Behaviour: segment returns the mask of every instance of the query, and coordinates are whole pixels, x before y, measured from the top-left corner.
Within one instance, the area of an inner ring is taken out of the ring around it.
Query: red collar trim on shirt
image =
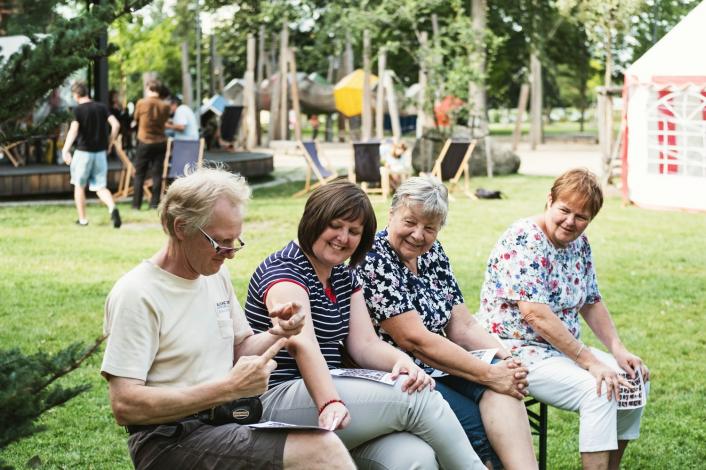
[[[325,288],[324,286],[324,292],[330,301],[334,303],[337,303],[337,300],[335,294],[330,286],[326,286]]]

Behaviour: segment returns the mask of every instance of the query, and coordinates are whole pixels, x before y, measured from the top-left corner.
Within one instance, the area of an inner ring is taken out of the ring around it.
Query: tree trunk
[[[379,50],[378,57],[378,79],[376,99],[375,117],[376,127],[376,138],[381,141],[384,137],[384,97],[385,91],[384,80],[386,64],[386,52],[384,47]]]
[[[339,60],[330,54],[328,57],[328,62],[329,64],[326,78],[329,83],[333,83],[333,79],[337,76]],[[333,132],[333,121],[332,116],[334,115],[330,113],[326,114],[325,137],[325,142],[332,142]]]
[[[513,139],[512,150],[515,152],[518,146],[522,131],[522,124],[524,119],[524,115],[526,111],[529,92],[529,85],[525,83],[522,83],[518,103],[515,127],[513,134]]]
[[[605,179],[610,172],[610,167],[612,154],[613,134],[613,106],[611,93],[612,83],[612,69],[613,65],[612,54],[612,32],[611,27],[606,28],[605,53],[605,75],[604,79],[605,93],[604,124],[604,131],[603,133],[604,139],[601,143],[603,158],[603,178]]]
[[[273,33],[272,38],[271,60],[269,61],[272,73],[269,74],[270,82],[270,116],[268,130],[268,143],[274,140],[279,140],[279,135],[280,93],[281,89],[280,82],[276,83],[272,82],[276,65],[275,61],[277,46],[277,35]],[[278,80],[282,81],[282,77],[280,74]]]
[[[209,96],[213,96],[215,92],[216,88],[216,39],[215,35],[210,35],[209,40],[209,50],[210,54],[209,67]]]
[[[257,114],[254,77],[255,71],[255,61],[256,45],[254,36],[251,33],[247,38],[247,56],[245,78],[244,96],[245,116],[245,131],[246,135],[245,144],[245,150],[251,150],[256,146],[257,142],[256,116]]]
[[[258,33],[258,53],[257,62],[256,85],[258,88],[264,79],[265,75],[265,68],[267,61],[266,47],[265,40],[265,29],[264,25],[260,25]]]
[[[287,88],[288,84],[287,75],[287,62],[288,34],[287,21],[286,18],[283,22],[280,37],[280,91],[279,132],[279,138],[285,141],[288,137],[288,92]]]
[[[441,65],[442,55],[438,53],[441,46],[440,41],[441,37],[439,32],[438,17],[436,13],[434,13],[431,18],[432,22],[432,40],[435,50],[434,59],[434,71],[436,76],[434,76],[432,82],[436,84],[434,97],[435,99],[435,104],[445,96],[445,91],[444,76],[437,73]]]
[[[195,94],[195,109],[199,109],[202,103],[201,96],[202,89],[201,64],[201,32],[202,34],[200,18],[200,4],[197,0],[195,13],[196,23],[195,29],[196,31],[195,38],[196,60],[196,67],[194,88]]]
[[[292,106],[295,115],[294,124],[295,140],[302,141],[301,124],[301,112],[299,98],[298,86],[296,78],[297,70],[296,66],[295,51],[293,48],[289,48],[288,53],[289,72],[291,81]]]
[[[392,79],[392,72],[389,70],[385,70],[382,81],[385,89],[385,94],[387,97],[387,104],[390,117],[393,137],[394,142],[399,142],[401,139],[401,127],[397,101]]]
[[[266,35],[264,26],[260,26],[258,33],[258,45],[257,70],[255,82],[255,87],[256,93],[260,88],[265,77],[266,66],[268,62],[265,39]],[[260,117],[260,110],[261,102],[259,105],[256,101],[256,113],[257,141],[257,145],[262,145],[263,141],[262,136],[262,127]]]
[[[493,166],[489,136],[489,131],[487,119],[486,102],[485,77],[486,60],[485,45],[485,34],[486,26],[487,4],[486,0],[472,0],[471,8],[472,16],[472,26],[474,33],[475,43],[474,61],[479,72],[480,76],[476,83],[471,83],[472,93],[468,98],[473,100],[474,118],[477,122],[480,134],[485,140],[485,145],[487,176],[492,178],[493,172]]]
[[[370,52],[370,38],[369,31],[365,30],[363,33],[363,66],[364,70],[363,91],[363,102],[361,120],[362,127],[361,134],[361,140],[365,142],[369,141],[371,137],[372,131],[371,101],[371,87],[370,83],[371,79],[371,69],[369,56]]]
[[[537,55],[533,52],[530,59],[531,79],[531,86],[530,109],[531,121],[530,140],[532,150],[535,150],[542,140],[542,67]]]
[[[184,41],[181,46],[181,61],[182,83],[182,89],[183,103],[190,107],[191,107],[193,101],[192,96],[192,85],[189,67],[189,49],[188,42]]]
[[[426,113],[425,108],[427,80],[427,74],[426,67],[423,59],[420,64],[419,75],[419,90],[417,102],[417,115],[416,136],[418,139],[422,137],[424,128],[426,123]],[[427,32],[421,32],[420,37],[420,47],[424,54],[429,46],[427,44],[428,38]]]

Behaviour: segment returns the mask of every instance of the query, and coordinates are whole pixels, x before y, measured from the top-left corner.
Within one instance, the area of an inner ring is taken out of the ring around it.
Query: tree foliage
[[[162,12],[150,7],[150,11],[154,16],[148,17],[149,22],[145,17],[129,18],[121,18],[112,24],[109,39],[115,50],[109,57],[110,81],[111,88],[118,89],[123,89],[128,100],[135,101],[142,97],[142,73],[147,72],[156,72],[162,81],[172,89],[181,89],[180,60],[180,44],[177,33],[177,21],[175,17],[161,16]]]
[[[46,26],[46,35],[29,34],[31,44],[25,45],[5,62],[0,64],[0,94],[3,98],[0,108],[0,142],[14,141],[28,138],[33,135],[40,135],[55,127],[60,122],[66,119],[66,115],[52,115],[44,121],[24,128],[20,119],[31,112],[37,101],[45,97],[53,89],[59,86],[75,71],[88,65],[89,61],[100,55],[109,54],[112,49],[100,51],[97,46],[97,39],[113,21],[147,4],[149,0],[115,0],[94,6],[83,14],[69,19],[58,17],[50,24]]]
[[[36,420],[44,413],[53,408],[62,405],[83,392],[89,389],[90,385],[84,384],[68,387],[63,387],[55,382],[79,367],[89,356],[96,352],[103,340],[103,337],[88,347],[79,343],[73,344],[57,353],[51,354],[41,351],[31,355],[24,355],[19,349],[0,350],[0,421],[3,425],[0,429],[0,450],[14,442],[43,430],[43,426],[36,424]],[[0,469],[4,465],[0,460]]]

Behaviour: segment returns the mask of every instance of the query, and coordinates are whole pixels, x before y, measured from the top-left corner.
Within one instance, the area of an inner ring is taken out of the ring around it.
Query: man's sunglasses
[[[217,254],[225,256],[228,256],[235,253],[243,248],[246,244],[239,238],[237,238],[238,246],[230,247],[224,247],[220,245],[210,236],[200,228],[199,229],[201,232],[209,242],[214,249]]]

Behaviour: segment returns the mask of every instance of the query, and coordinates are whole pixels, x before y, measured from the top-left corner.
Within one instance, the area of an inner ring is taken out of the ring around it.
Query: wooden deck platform
[[[31,165],[16,167],[9,165],[1,165],[0,170],[0,199],[6,200],[42,196],[51,196],[71,194],[74,188],[69,183],[70,178],[69,165]],[[274,170],[273,156],[269,153],[259,152],[220,152],[205,151],[204,160],[223,163],[232,172],[236,172],[248,178],[266,176]],[[122,169],[120,162],[110,159],[109,163],[108,178],[108,187],[113,191],[117,189]]]

